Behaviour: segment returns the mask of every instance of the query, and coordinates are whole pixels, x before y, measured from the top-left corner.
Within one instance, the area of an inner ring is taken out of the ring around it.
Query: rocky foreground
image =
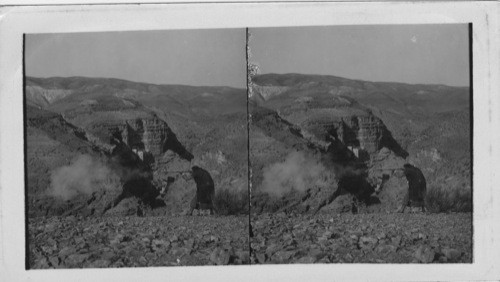
[[[103,217],[81,218],[72,216],[65,217],[33,218],[29,220],[29,243],[30,253],[29,258],[30,268],[38,269],[49,268],[87,268],[120,267],[170,266],[249,264],[248,231],[248,216],[190,216],[168,217]]]
[[[375,214],[303,215],[279,213],[252,215],[251,257],[248,246],[248,217],[244,216],[114,217],[63,217],[31,218],[29,224],[30,269],[52,268],[87,268],[165,266],[289,263],[472,263],[472,215],[468,213],[436,214]]]
[[[278,214],[260,214],[252,217],[253,238],[251,238],[251,246],[252,250],[251,263],[271,264],[278,263],[458,263],[472,263],[472,215],[468,213],[442,214],[341,214],[333,216],[329,215],[288,215],[284,213]]]

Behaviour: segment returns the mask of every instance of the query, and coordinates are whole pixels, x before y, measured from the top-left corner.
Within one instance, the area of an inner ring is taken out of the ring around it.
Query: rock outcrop
[[[381,119],[374,115],[369,110],[351,109],[348,108],[344,109],[323,109],[313,110],[317,114],[311,114],[299,123],[299,127],[303,130],[302,134],[316,144],[326,141],[333,142],[340,142],[352,152],[358,158],[366,161],[377,152],[384,147],[388,148],[403,158],[407,156],[407,152],[403,150],[394,138]]]
[[[178,140],[176,136],[167,123],[160,119],[155,114],[150,117],[142,117],[134,119],[106,121],[94,124],[91,130],[97,133],[102,139],[106,139],[112,136],[118,137],[135,153],[143,160],[152,164],[166,152],[170,150],[175,153],[183,159],[190,161],[193,157]]]
[[[329,133],[335,138],[339,140],[354,152],[356,156],[359,156],[360,151],[365,151],[370,154],[373,154],[381,148],[383,134],[387,131],[382,121],[378,118],[371,114],[367,114],[365,115],[356,115],[340,118],[340,121],[334,122],[327,126],[332,128]]]
[[[164,144],[167,140],[168,136],[172,138],[173,133],[167,125],[166,123],[160,120],[156,116],[151,119],[139,119],[126,121],[126,126],[124,131],[122,131],[122,135],[124,142],[128,144],[131,148],[139,150],[144,150],[145,152],[149,152],[156,156],[160,155],[163,151]]]

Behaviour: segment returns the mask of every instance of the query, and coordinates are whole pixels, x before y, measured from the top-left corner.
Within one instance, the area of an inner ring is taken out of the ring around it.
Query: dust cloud
[[[320,162],[312,156],[308,155],[303,152],[291,152],[286,158],[284,162],[276,163],[264,169],[262,187],[262,191],[266,192],[272,195],[279,196],[294,190],[297,191],[302,192],[317,185],[322,185],[326,183],[331,174]]]
[[[94,159],[90,156],[86,155],[80,155],[72,161],[70,165],[58,168],[51,173],[51,186],[49,190],[49,195],[65,200],[69,200],[79,194],[89,195],[96,191],[105,189],[106,190],[114,189],[119,182],[119,178],[113,171],[100,161]]]

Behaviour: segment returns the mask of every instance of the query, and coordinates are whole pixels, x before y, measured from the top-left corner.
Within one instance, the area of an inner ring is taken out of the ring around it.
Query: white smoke
[[[263,191],[276,196],[280,196],[293,190],[302,192],[317,185],[322,185],[326,183],[331,175],[321,163],[317,159],[302,152],[291,152],[286,158],[284,162],[274,164],[264,169],[262,188]]]
[[[68,200],[80,194],[89,195],[96,191],[103,189],[114,189],[119,181],[119,177],[104,164],[87,155],[80,155],[67,166],[61,167],[53,171],[51,175],[51,186],[49,192],[50,195],[60,198],[64,200]]]

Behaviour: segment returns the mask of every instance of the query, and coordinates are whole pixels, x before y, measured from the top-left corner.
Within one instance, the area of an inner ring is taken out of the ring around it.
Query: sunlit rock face
[[[381,146],[381,142],[385,127],[380,119],[370,114],[362,116],[352,116],[350,119],[344,120],[338,125],[337,133],[342,142],[348,146],[352,146],[354,148],[358,147],[363,150],[371,154],[377,151]]]
[[[122,135],[123,141],[129,145],[132,149],[143,150],[151,153],[155,156],[160,155],[163,151],[164,144],[167,140],[168,136],[173,134],[167,124],[156,117],[152,117],[154,118],[130,120],[126,121],[126,125],[125,130],[122,131]]]

